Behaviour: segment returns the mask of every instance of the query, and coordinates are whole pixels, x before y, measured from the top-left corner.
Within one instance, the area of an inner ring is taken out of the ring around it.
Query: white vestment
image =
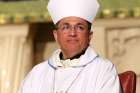
[[[61,51],[60,49],[56,50],[50,58],[46,61],[34,67],[31,72],[30,72],[22,83],[18,93],[65,93],[67,90],[67,93],[121,93],[120,82],[114,65],[109,61],[97,55],[93,48],[89,47],[88,47],[84,54],[80,56],[80,57],[77,63],[77,59],[76,61],[71,62],[69,67],[63,67],[61,63],[60,65],[60,60],[59,55]],[[70,60],[68,61],[67,59],[68,63]]]

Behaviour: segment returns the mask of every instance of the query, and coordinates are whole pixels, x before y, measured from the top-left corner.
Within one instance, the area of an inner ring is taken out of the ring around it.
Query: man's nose
[[[75,28],[76,27],[72,27],[70,31],[69,30],[69,35],[72,36],[77,36],[77,32]]]

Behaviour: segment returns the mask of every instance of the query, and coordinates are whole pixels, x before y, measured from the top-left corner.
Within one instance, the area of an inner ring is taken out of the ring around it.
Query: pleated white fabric
[[[98,56],[94,50],[90,47],[88,47],[84,55],[81,55],[81,56],[76,64],[72,64],[72,65],[68,67],[64,67],[59,65],[58,64],[60,60],[59,58],[59,54],[61,51],[60,49],[56,50],[51,57],[51,58],[40,64],[34,67],[31,72],[30,72],[22,83],[18,93],[65,93],[66,90],[67,92],[68,93],[121,93],[120,83],[119,81],[118,74],[117,74],[115,66],[109,61]]]

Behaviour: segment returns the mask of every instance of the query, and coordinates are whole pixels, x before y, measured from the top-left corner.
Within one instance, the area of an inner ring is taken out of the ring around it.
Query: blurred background
[[[58,46],[55,42],[52,33],[54,27],[49,15],[46,9],[46,7],[48,0],[0,0],[0,93],[16,93],[20,83],[31,69],[35,65],[47,59],[51,54]],[[94,32],[93,37],[91,41],[91,44],[96,50],[100,55],[111,60],[116,66],[119,74],[125,71],[134,71],[137,75],[137,86],[136,93],[140,93],[140,0],[99,0],[101,7],[96,19],[93,23],[93,28]]]

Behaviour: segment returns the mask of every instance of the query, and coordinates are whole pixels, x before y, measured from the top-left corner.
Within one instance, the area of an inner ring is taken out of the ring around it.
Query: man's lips
[[[67,42],[72,43],[77,43],[79,41],[76,39],[68,39]]]

